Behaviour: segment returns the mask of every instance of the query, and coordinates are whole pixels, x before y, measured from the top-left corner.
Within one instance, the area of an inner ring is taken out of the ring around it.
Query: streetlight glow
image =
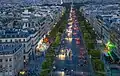
[[[23,75],[25,74],[25,71],[21,71],[20,74]]]

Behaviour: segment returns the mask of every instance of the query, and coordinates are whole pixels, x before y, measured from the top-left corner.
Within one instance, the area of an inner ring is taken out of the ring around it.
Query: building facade
[[[21,71],[20,70],[24,68],[23,53],[24,50],[22,49],[24,48],[22,44],[16,44],[18,43],[14,44],[3,44],[5,45],[1,44],[3,45],[0,44],[0,75],[3,76],[15,76],[16,75],[17,76],[19,74],[17,73]]]

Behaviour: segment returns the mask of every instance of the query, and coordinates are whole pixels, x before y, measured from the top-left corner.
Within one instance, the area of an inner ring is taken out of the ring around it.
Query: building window
[[[19,42],[21,42],[21,39],[19,39]]]
[[[0,62],[2,62],[2,59],[0,59]]]
[[[8,65],[5,65],[6,70],[8,67]]]
[[[0,65],[0,68],[2,68],[2,65]]]
[[[27,27],[27,22],[25,26]]]
[[[27,51],[24,50],[23,52],[25,53]]]
[[[8,59],[4,60],[7,62],[8,62]]]
[[[9,41],[12,42],[12,39]]]
[[[26,58],[24,55],[24,60]]]
[[[25,42],[25,39],[22,40]]]
[[[16,40],[15,38],[15,42],[18,42],[17,38]]]
[[[16,60],[16,57],[13,58]]]
[[[9,65],[9,67],[12,67],[12,65]]]
[[[25,44],[22,45],[25,47]]]
[[[28,25],[30,28],[30,23]]]
[[[0,72],[4,71],[3,70],[3,68],[1,64],[0,66]]]
[[[4,41],[7,42],[7,40]]]
[[[10,58],[9,61],[12,61],[12,58]]]

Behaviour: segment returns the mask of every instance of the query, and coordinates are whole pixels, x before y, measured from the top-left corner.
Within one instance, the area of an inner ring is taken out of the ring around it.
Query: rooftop
[[[15,29],[8,29],[4,30],[1,30],[0,34],[0,38],[25,38],[29,36],[31,34],[27,31],[26,31]]]
[[[9,44],[3,44],[5,45],[0,44],[0,55],[4,55],[5,53],[5,55],[9,54],[13,54],[21,49],[22,45],[23,44],[13,43],[15,44],[11,44],[7,45]]]

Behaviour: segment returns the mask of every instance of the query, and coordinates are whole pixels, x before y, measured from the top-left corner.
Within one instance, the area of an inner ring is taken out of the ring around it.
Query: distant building
[[[91,25],[93,28],[93,29],[97,35],[97,39],[99,36],[99,40],[100,40],[103,42],[100,44],[105,45],[105,48],[103,45],[102,47],[98,46],[97,46],[102,52],[101,57],[103,57],[103,61],[105,66],[106,75],[109,76],[113,75],[118,76],[120,75],[120,70],[119,66],[120,62],[120,50],[118,49],[120,49],[119,45],[120,47],[119,41],[120,43],[119,37],[120,39],[120,26],[119,28],[120,22],[120,16],[119,6],[118,4],[110,5],[112,4],[107,4],[103,5],[105,4],[100,5],[102,4],[96,5],[97,4],[93,5],[89,5],[83,6],[80,10],[83,14],[86,19]],[[111,44],[114,45],[114,48],[110,49],[111,50],[105,50],[106,47],[106,45],[108,42],[109,40]],[[111,56],[108,54],[108,51],[110,52]],[[112,0],[111,1],[112,3]]]

